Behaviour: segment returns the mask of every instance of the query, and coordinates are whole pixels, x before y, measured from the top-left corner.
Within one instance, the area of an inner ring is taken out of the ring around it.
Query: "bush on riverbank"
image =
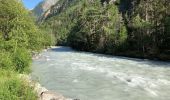
[[[22,73],[28,71],[31,61],[31,52],[34,51],[38,51],[47,46],[51,45],[51,39],[49,34],[44,32],[45,31],[40,31],[40,30],[35,24],[28,11],[23,7],[22,3],[17,0],[1,0],[0,3],[0,58],[2,59],[0,62],[0,68],[14,70]]]
[[[49,34],[44,32],[45,31],[39,29],[35,24],[32,18],[29,14],[29,10],[28,12],[23,6],[20,0],[0,0],[0,99],[3,100],[35,100],[36,98],[35,93],[33,93],[33,90],[29,87],[27,83],[17,78],[17,73],[26,73],[30,72],[30,68],[32,52],[35,51],[39,51],[44,48],[52,44],[51,40],[52,41]]]
[[[33,92],[33,88],[30,87],[28,83],[23,80],[19,79],[17,75],[19,75],[16,72],[5,70],[0,69],[0,100],[37,100],[37,97],[35,92]]]

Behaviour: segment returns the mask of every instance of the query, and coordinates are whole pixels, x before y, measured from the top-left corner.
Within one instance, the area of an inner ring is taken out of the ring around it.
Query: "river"
[[[39,81],[43,86],[50,90],[52,90],[60,93],[67,97],[73,98],[77,98],[81,100],[170,100],[170,62],[153,61],[123,57],[109,56],[98,54],[82,52],[75,51],[68,47],[58,47],[47,50],[41,53],[39,58],[33,61],[32,70],[32,78]]]

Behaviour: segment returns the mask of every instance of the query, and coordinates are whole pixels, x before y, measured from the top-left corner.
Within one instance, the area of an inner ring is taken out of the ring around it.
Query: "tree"
[[[20,72],[23,72],[28,69],[31,61],[31,51],[35,50],[39,50],[45,46],[50,44],[43,44],[45,43],[47,39],[45,38],[49,35],[45,36],[47,34],[42,33],[35,24],[33,20],[29,14],[29,12],[23,7],[22,3],[17,0],[0,0],[0,36],[1,40],[0,49],[0,53],[5,53],[2,55],[0,55],[4,60],[1,62],[0,63],[0,68],[9,67],[7,68],[11,67],[12,68],[10,69],[16,70]],[[7,62],[11,62],[12,62],[12,67],[11,64],[8,66],[3,63],[4,62],[6,62],[5,60],[7,60]],[[5,58],[4,54],[5,55],[7,56]]]
[[[103,52],[114,53],[124,41],[126,41],[127,36],[125,27],[123,27],[124,23],[120,22],[122,21],[121,16],[118,12],[118,8],[114,5],[109,5],[106,7],[102,7],[102,6],[99,1],[98,3],[97,1],[92,4],[88,4],[88,8],[86,8],[86,6],[81,7],[83,8],[78,8],[76,9],[82,9],[77,11],[80,11],[78,16],[76,25],[73,27],[70,33],[69,38],[70,45],[74,48],[76,48],[80,50],[83,50],[97,52]],[[112,51],[111,49],[112,47]]]

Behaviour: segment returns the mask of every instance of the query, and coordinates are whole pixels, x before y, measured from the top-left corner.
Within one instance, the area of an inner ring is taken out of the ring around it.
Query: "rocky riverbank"
[[[34,88],[34,90],[37,94],[38,98],[38,100],[80,100],[78,99],[73,99],[64,97],[62,94],[47,90],[46,88],[41,86],[42,85],[37,82],[32,81],[30,76],[29,75],[21,74],[20,73],[19,77],[24,80],[28,82],[30,85],[30,86]]]

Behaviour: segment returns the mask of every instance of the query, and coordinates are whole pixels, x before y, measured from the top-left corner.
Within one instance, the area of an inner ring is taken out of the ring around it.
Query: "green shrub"
[[[29,87],[28,83],[18,78],[16,73],[10,71],[2,70],[1,68],[0,73],[0,100],[37,100],[37,98],[36,93],[33,92],[33,88]]]
[[[52,42],[50,36],[45,33],[44,31],[40,31],[40,30],[35,24],[31,16],[30,17],[28,11],[24,8],[21,2],[18,2],[18,0],[0,0],[0,46],[0,59],[1,57],[0,64],[0,68],[7,69],[15,70],[19,72],[28,72],[30,63],[31,61],[31,51],[38,51],[47,46]]]
[[[13,70],[14,70],[14,66],[12,61],[12,57],[10,53],[8,52],[3,51],[5,52],[1,51],[0,51],[0,68],[4,69]]]
[[[15,70],[21,73],[22,72],[28,72],[29,70],[30,65],[31,61],[31,56],[27,50],[23,48],[19,48],[14,52],[13,57],[13,62],[15,66]]]
[[[0,100],[36,100],[37,98],[34,93],[27,83],[17,77],[17,73],[23,73],[28,72],[30,71],[29,66],[30,68],[31,58],[31,52],[34,51],[38,51],[49,45],[50,45],[51,41],[49,35],[45,34],[44,31],[40,31],[40,30],[35,24],[33,20],[29,15],[29,13],[24,7],[20,1],[16,0],[0,0]],[[5,71],[8,70],[10,71]],[[13,71],[15,72],[10,72]]]

